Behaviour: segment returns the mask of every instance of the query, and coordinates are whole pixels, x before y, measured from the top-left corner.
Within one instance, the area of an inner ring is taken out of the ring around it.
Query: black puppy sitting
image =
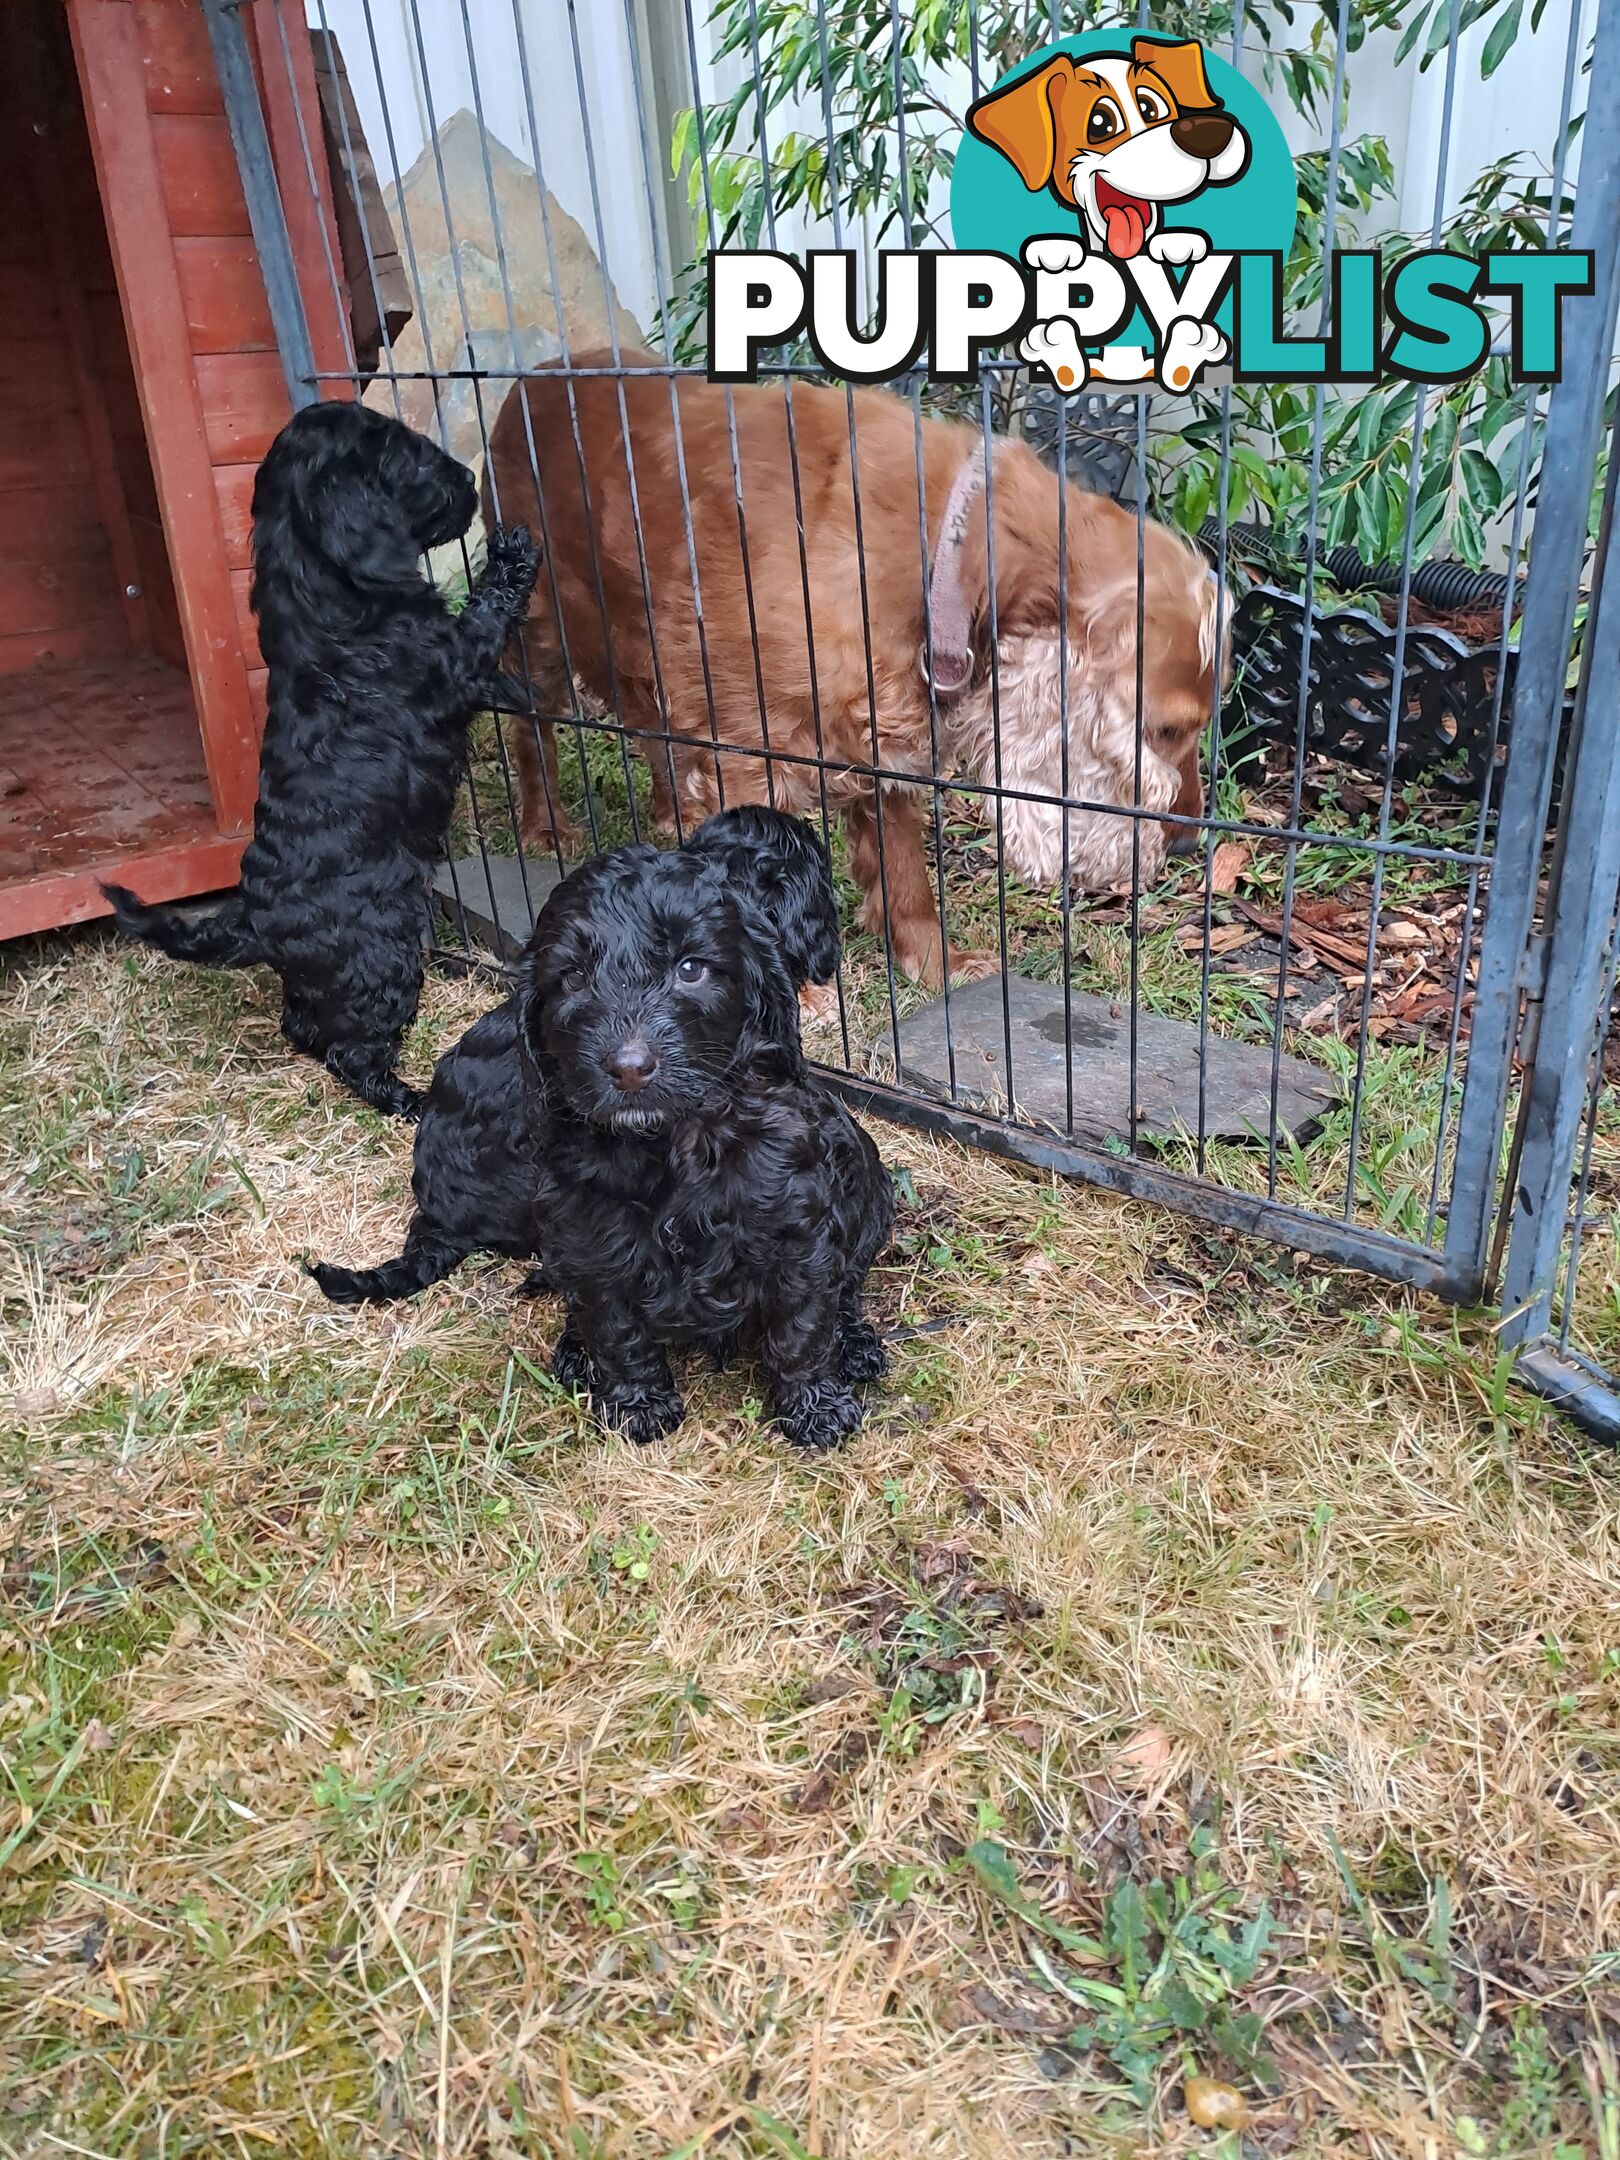
[[[342,1304],[405,1298],[446,1277],[476,1250],[530,1261],[540,1258],[535,1202],[539,1157],[537,1130],[528,1117],[515,996],[484,1016],[439,1060],[423,1104],[414,1144],[412,1186],[415,1208],[401,1255],[371,1270],[353,1270],[315,1262],[309,1272],[327,1297]],[[709,818],[688,838],[685,851],[716,860],[757,905],[780,940],[783,960],[795,987],[831,981],[840,954],[837,911],[825,851],[805,823],[761,807],[746,806]]]
[[[462,536],[477,506],[475,482],[465,467],[400,423],[354,402],[319,402],[299,411],[276,438],[255,477],[252,604],[270,683],[253,838],[243,855],[239,884],[216,912],[200,917],[143,905],[127,888],[104,886],[121,927],[175,957],[224,968],[266,963],[282,978],[284,1036],[379,1111],[414,1116],[420,1099],[395,1071],[403,1036],[416,1011],[422,980],[426,877],[443,850],[471,715],[490,699],[502,648],[528,605],[539,557],[523,527],[494,534],[485,567],[460,615],[453,615],[422,571],[422,552]]]
[[[756,1342],[777,1421],[792,1443],[811,1450],[834,1446],[856,1429],[863,1413],[850,1383],[879,1377],[887,1360],[860,1307],[865,1276],[891,1229],[893,1192],[875,1147],[837,1098],[807,1075],[801,1054],[794,977],[768,902],[734,873],[726,850],[627,848],[597,858],[567,877],[545,903],[525,960],[518,1002],[521,1050],[531,1069],[540,1152],[536,1221],[545,1274],[568,1308],[553,1370],[566,1385],[585,1387],[600,1418],[639,1443],[672,1431],[684,1414],[665,1354],[672,1346],[703,1345],[721,1357],[747,1338]]]

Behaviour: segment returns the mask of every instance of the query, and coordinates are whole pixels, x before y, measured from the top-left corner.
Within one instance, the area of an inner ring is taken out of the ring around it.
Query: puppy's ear
[[[538,923],[536,933],[519,966],[517,987],[512,1000],[515,1014],[518,1054],[532,1102],[541,1108],[550,1102],[555,1062],[544,1041],[540,1021],[541,998],[538,986],[537,951],[541,949]]]
[[[294,530],[305,546],[322,557],[354,588],[369,594],[397,592],[424,583],[421,554],[401,500],[383,472],[363,470],[358,458],[342,455],[295,483],[291,507]]]
[[[1052,181],[1056,164],[1058,140],[1055,107],[1075,75],[1072,60],[1061,54],[1046,66],[1002,89],[997,90],[970,107],[966,118],[969,131],[1010,159],[1027,189],[1038,192]]]
[[[1183,113],[1216,110],[1221,106],[1208,81],[1201,45],[1196,40],[1168,41],[1137,37],[1131,43],[1131,59],[1137,66],[1151,68],[1171,91],[1177,105]]]
[[[804,1070],[796,989],[787,967],[774,926],[754,903],[738,894],[738,908],[743,920],[741,955],[747,1011],[738,1051],[745,1060],[767,1049],[775,1052],[793,1079],[801,1078]]]
[[[824,844],[807,821],[761,806],[749,804],[707,819],[686,843],[689,850],[723,858],[731,885],[757,907],[776,934],[781,956],[796,990],[809,983],[824,984],[836,973],[840,952],[840,929],[830,862]]]

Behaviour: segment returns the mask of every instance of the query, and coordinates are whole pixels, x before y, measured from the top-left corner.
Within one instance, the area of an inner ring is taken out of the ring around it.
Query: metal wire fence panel
[[[837,983],[804,1014],[811,1055],[881,1113],[1466,1299],[1484,1293],[1509,1147],[1514,1076],[1579,1065],[1581,1079],[1519,1143],[1515,1171],[1574,1195],[1560,1292],[1545,1234],[1511,1279],[1536,1310],[1523,1336],[1575,1348],[1585,1308],[1572,1286],[1609,1229],[1610,1112],[1603,1072],[1614,876],[1601,848],[1548,853],[1549,817],[1572,730],[1564,689],[1578,623],[1589,673],[1602,646],[1590,521],[1620,253],[1620,68],[1581,69],[1590,27],[1578,3],[1547,24],[1557,116],[1513,216],[1547,242],[1593,249],[1598,291],[1557,386],[1416,385],[1378,409],[1394,447],[1368,460],[1364,401],[1317,386],[1264,406],[1231,378],[1186,396],[1053,397],[1004,353],[969,388],[910,369],[891,389],[860,389],[789,339],[752,384],[710,383],[694,324],[704,251],[736,243],[856,250],[861,299],[878,300],[882,246],[926,249],[940,240],[938,112],[956,112],[1044,36],[1117,18],[967,5],[946,58],[922,51],[900,0],[864,6],[866,129],[851,114],[848,7],[666,0],[655,50],[634,0],[308,0],[275,0],[281,65],[308,38],[353,94],[282,187],[360,203],[375,163],[387,224],[361,216],[324,264],[340,313],[382,323],[377,362],[319,379],[423,426],[479,469],[489,519],[529,521],[545,552],[533,615],[511,659],[503,711],[480,721],[437,903],[437,943],[466,961],[509,967],[549,887],[582,853],[634,839],[673,844],[714,807],[761,800],[812,818],[836,862],[847,936]],[[1344,130],[1353,11],[1339,0],[1298,273],[1318,330],[1330,327],[1335,249],[1366,212],[1367,148]],[[1440,90],[1420,240],[1454,240],[1478,69],[1460,0],[1445,0],[1428,38]],[[1485,572],[1435,572],[1436,488],[1479,491]],[[1605,681],[1583,699],[1578,779],[1606,778],[1620,719]],[[1363,562],[1343,536],[1371,529],[1355,490],[1375,491],[1397,541],[1387,561]],[[1549,1001],[1535,971],[1548,870],[1563,935]],[[378,255],[397,247],[410,321],[392,335]],[[1225,52],[1242,66],[1261,35],[1242,8],[1225,15]],[[453,584],[476,571],[478,535],[436,572]],[[1565,833],[1580,830],[1579,788],[1565,776]],[[1266,479],[1271,519],[1242,517]]]

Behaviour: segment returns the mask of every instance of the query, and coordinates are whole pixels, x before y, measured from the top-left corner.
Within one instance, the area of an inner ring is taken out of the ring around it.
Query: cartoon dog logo
[[[979,100],[968,112],[969,131],[1008,158],[1029,190],[1046,189],[1080,220],[1079,240],[1054,237],[1027,242],[1023,257],[1035,270],[1061,273],[1081,268],[1089,252],[1127,263],[1140,256],[1163,266],[1197,264],[1210,253],[1210,237],[1194,228],[1165,228],[1162,208],[1239,179],[1250,163],[1250,138],[1211,89],[1200,43],[1136,37],[1127,52],[1091,54],[1078,62],[1060,53],[1043,67]],[[1203,367],[1226,357],[1227,341],[1213,325],[1181,318],[1172,323],[1156,365],[1137,348],[1117,348],[1088,362],[1066,316],[1036,322],[1020,347],[1023,358],[1045,367],[1062,390],[1078,389],[1090,374],[1116,381],[1157,379],[1169,389],[1188,389]]]

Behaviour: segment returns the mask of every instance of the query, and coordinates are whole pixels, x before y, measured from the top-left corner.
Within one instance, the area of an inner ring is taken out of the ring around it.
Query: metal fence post
[[[1512,1232],[1503,1284],[1504,1342],[1510,1347],[1533,1340],[1547,1330],[1592,1056],[1608,1013],[1616,904],[1620,894],[1620,577],[1613,574],[1611,527],[1615,478],[1613,452],[1596,596],[1588,622],[1580,718],[1565,780],[1563,825],[1548,910],[1546,958],[1535,1057],[1525,1085],[1521,1155],[1511,1197]]]
[[[1551,392],[1524,606],[1510,740],[1458,1135],[1455,1177],[1447,1219],[1445,1252],[1456,1295],[1475,1296],[1482,1285],[1528,946],[1547,821],[1603,403],[1608,389],[1620,275],[1620,6],[1599,9],[1570,247],[1594,253],[1594,292],[1566,346],[1564,376]]]
[[[246,34],[240,11],[242,0],[203,0],[203,8],[280,358],[294,410],[319,399],[314,352]]]

